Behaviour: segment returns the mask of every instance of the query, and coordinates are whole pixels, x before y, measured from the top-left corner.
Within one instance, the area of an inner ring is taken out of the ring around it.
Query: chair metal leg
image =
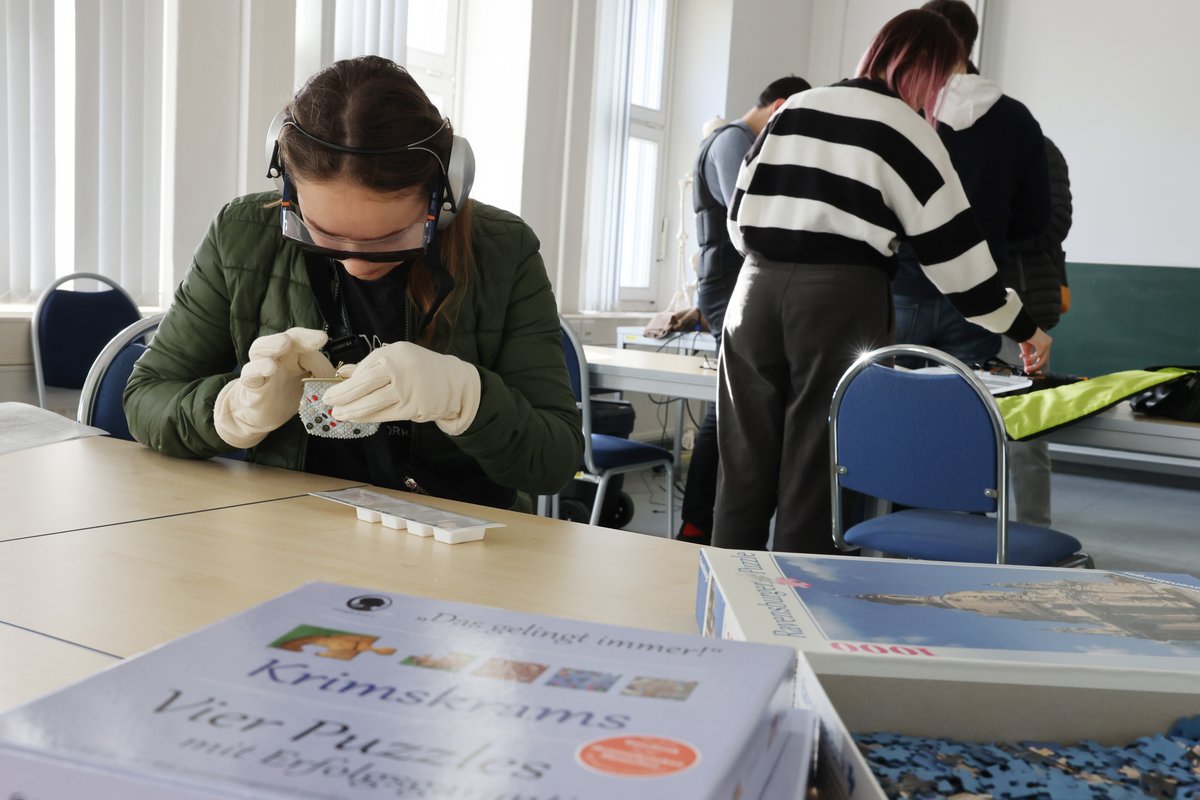
[[[596,492],[589,524],[594,526],[598,525],[608,484],[612,473],[604,473],[598,482]]]
[[[674,519],[674,502],[673,498],[675,477],[675,466],[672,464],[666,468],[667,490],[666,496],[667,508],[667,524],[666,538],[670,539],[673,537],[675,528]]]

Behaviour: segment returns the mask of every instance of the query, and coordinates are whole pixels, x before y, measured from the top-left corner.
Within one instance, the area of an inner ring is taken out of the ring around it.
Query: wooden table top
[[[139,521],[0,543],[6,580],[0,582],[0,620],[124,658],[226,617],[309,581],[320,580],[598,622],[695,633],[693,611],[699,547],[651,536],[429,498],[420,500],[507,524],[487,531],[484,541],[449,545],[357,520],[353,508],[308,496]]]
[[[46,693],[62,688],[99,670],[118,662],[117,658],[12,626],[0,624],[0,710],[25,702]]]
[[[86,437],[0,455],[0,485],[8,501],[0,528],[0,541],[298,496],[308,492],[349,487],[355,482],[289,470],[268,468],[225,459],[194,460],[169,458],[133,442],[105,437]]]

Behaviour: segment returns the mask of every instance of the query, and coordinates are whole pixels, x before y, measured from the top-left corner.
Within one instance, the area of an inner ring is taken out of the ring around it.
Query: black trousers
[[[708,403],[708,410],[698,430],[689,464],[681,510],[681,522],[693,524],[704,533],[704,537],[688,539],[695,543],[708,543],[712,532],[718,475],[719,455],[717,435],[717,404]],[[716,276],[707,277],[699,283],[697,290],[697,303],[700,311],[708,323],[719,353],[726,310],[737,281],[738,270],[730,270]]]
[[[894,320],[888,275],[881,269],[869,266],[789,264],[750,259],[743,266],[726,314],[719,374],[718,423],[720,465],[712,544],[721,547],[765,550],[773,513],[776,517],[773,551],[831,554],[838,552],[833,542],[830,499],[829,406],[838,381],[860,353],[892,343]]]

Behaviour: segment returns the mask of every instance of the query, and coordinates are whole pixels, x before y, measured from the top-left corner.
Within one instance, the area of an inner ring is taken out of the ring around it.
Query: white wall
[[[567,303],[568,296],[578,296],[578,280],[566,282],[562,273],[565,268],[559,261],[565,213],[563,198],[564,178],[571,121],[568,115],[572,85],[570,50],[573,18],[572,3],[555,0],[532,0],[531,41],[529,55],[524,150],[522,156],[521,215],[540,238],[543,256],[561,308],[576,310],[578,301]]]
[[[526,116],[529,76],[532,0],[506,0],[502,4],[485,0],[466,0],[461,13],[463,66],[459,79],[461,117],[453,120],[457,131],[471,142],[477,161],[477,168],[472,196],[481,201],[520,214],[522,199],[522,169],[525,150]]]
[[[1196,187],[1200,185],[1200,148],[1196,147],[1200,116],[1195,77],[1200,73],[1200,52],[1195,45],[1195,32],[1200,26],[1200,5],[1190,0],[1162,0],[1134,5],[1107,0],[1059,0],[1035,3],[995,2],[987,3],[981,72],[999,82],[1005,92],[1025,103],[1065,155],[1070,170],[1075,220],[1066,246],[1070,262],[1197,267],[1200,261],[1195,235],[1197,210]]]
[[[239,160],[241,37],[241,6],[237,3],[213,3],[202,0],[178,0],[176,19],[178,42],[177,68],[179,88],[170,121],[173,136],[164,137],[164,150],[173,155],[165,168],[172,179],[173,237],[169,250],[176,280],[181,278],[214,213],[237,193]]]

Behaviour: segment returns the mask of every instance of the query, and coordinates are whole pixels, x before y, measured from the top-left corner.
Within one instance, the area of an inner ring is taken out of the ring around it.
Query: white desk
[[[705,331],[683,332],[676,332],[661,338],[654,338],[643,335],[644,328],[639,326],[618,326],[616,330],[617,338],[617,348],[624,348],[634,346],[651,348],[657,351],[667,351],[688,354],[699,352],[706,352],[714,354],[717,352],[717,344],[711,333]]]
[[[718,379],[715,358],[680,354],[594,346],[585,346],[584,349],[593,386],[622,391],[634,391],[671,396],[677,398],[711,401],[716,399]]]
[[[676,415],[673,443],[673,455],[676,465],[681,461],[684,414],[682,404],[687,400],[716,401],[718,380],[716,355],[712,354],[698,356],[620,348],[584,346],[592,386],[621,391],[632,391],[665,395],[680,401],[680,407]]]
[[[1104,412],[1045,436],[1057,452],[1070,456],[1079,454],[1075,447],[1106,453],[1116,463],[1131,467],[1193,475],[1200,474],[1200,424],[1157,419],[1134,414],[1125,401]],[[593,385],[616,390],[636,391],[689,399],[715,401],[717,390],[717,371],[704,367],[705,357],[662,352],[648,352],[629,349],[586,346],[585,352]]]
[[[1046,436],[1055,453],[1069,460],[1108,463],[1119,466],[1140,467],[1153,471],[1200,477],[1200,424],[1147,417],[1133,412],[1126,401],[1102,413],[1054,432]]]

